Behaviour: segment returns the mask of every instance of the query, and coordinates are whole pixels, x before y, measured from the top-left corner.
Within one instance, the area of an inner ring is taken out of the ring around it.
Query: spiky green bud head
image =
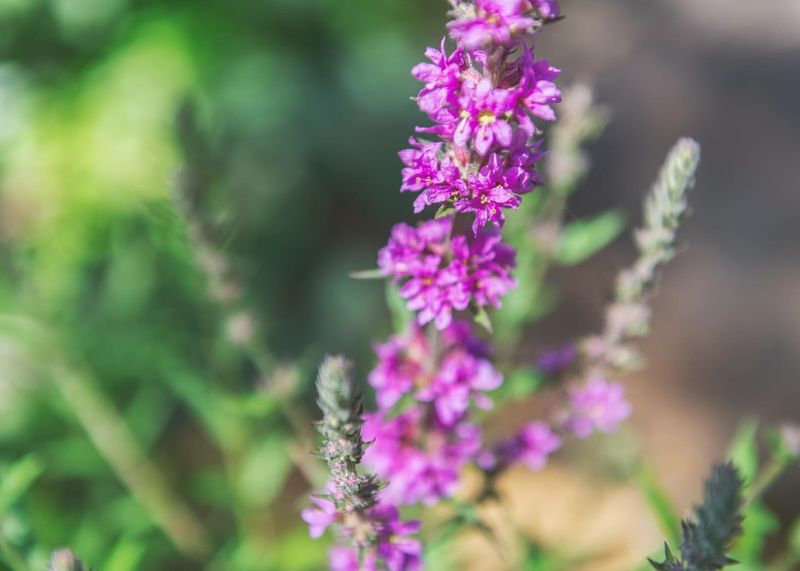
[[[327,356],[320,367],[316,383],[318,395],[318,404],[324,415],[323,424],[340,432],[346,433],[354,430],[360,426],[360,417],[362,409],[361,396],[352,373],[353,366],[349,360],[342,356]]]

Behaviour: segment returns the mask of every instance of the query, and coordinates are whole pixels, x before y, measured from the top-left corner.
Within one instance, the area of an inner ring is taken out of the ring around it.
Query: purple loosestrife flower
[[[405,333],[391,337],[386,343],[376,345],[374,349],[378,358],[378,362],[375,368],[369,373],[369,382],[376,390],[378,407],[383,410],[391,409],[404,395],[413,391],[415,387],[426,375],[426,365],[430,359],[430,350],[425,336],[419,328],[412,326]]]
[[[534,6],[542,18],[546,20],[553,19],[560,17],[560,8],[557,0],[532,0]]]
[[[334,547],[329,554],[329,561],[332,571],[377,571],[383,569],[390,571],[417,571],[422,569],[421,554],[422,550],[420,541],[407,537],[420,531],[420,522],[404,522],[400,520],[398,510],[392,506],[386,506],[378,504],[366,514],[370,527],[369,531],[373,536],[374,549],[366,552],[360,562],[357,548]]]
[[[409,141],[413,148],[401,151],[399,155],[405,167],[402,171],[402,182],[401,191],[419,191],[432,185],[440,173],[440,164],[438,156],[442,143],[423,143],[416,140],[412,137]]]
[[[439,423],[446,427],[452,426],[464,416],[472,399],[479,407],[486,409],[491,407],[491,400],[482,393],[496,389],[502,384],[503,378],[488,361],[476,358],[462,350],[457,350],[445,356],[440,368],[428,386],[419,391],[417,395],[419,400],[433,403]]]
[[[572,344],[568,344],[561,347],[543,349],[537,356],[536,361],[538,368],[544,373],[550,376],[557,376],[562,374],[570,368],[575,361],[578,354],[576,347]]]
[[[562,441],[560,437],[552,431],[549,425],[543,422],[533,422],[522,427],[514,438],[498,445],[496,455],[503,465],[522,464],[534,471],[541,470],[546,465],[550,455],[561,447]]]
[[[505,45],[509,44],[514,37],[529,30],[536,24],[536,20],[525,14],[531,10],[531,6],[528,0],[475,0],[474,4],[463,2],[456,2],[454,12],[456,19],[448,24],[451,36],[464,47],[471,50],[488,44]]]
[[[475,86],[470,85],[461,96],[461,119],[453,135],[453,143],[460,147],[465,147],[474,138],[474,147],[480,156],[486,156],[493,146],[505,148],[510,147],[513,137],[513,129],[511,125],[505,118],[507,114],[512,112],[516,105],[516,95],[513,90],[494,88],[491,79],[484,76]]]
[[[560,72],[543,60],[536,61],[532,50],[522,42],[518,47],[498,59],[481,50],[466,52],[459,49],[448,57],[444,49],[429,48],[426,53],[433,63],[424,63],[414,67],[414,76],[426,84],[417,97],[418,106],[437,124],[417,131],[437,134],[443,141],[439,143],[424,143],[411,139],[412,148],[401,151],[400,157],[404,165],[401,190],[421,192],[414,202],[414,212],[421,212],[426,206],[450,202],[460,212],[475,213],[474,233],[490,222],[502,227],[505,208],[518,208],[522,196],[541,182],[534,168],[543,155],[539,150],[542,141],[528,141],[539,132],[533,119],[554,120],[555,114],[552,105],[560,101],[561,95],[554,82]]]
[[[458,196],[464,196],[468,193],[465,181],[461,177],[461,172],[453,163],[452,159],[448,156],[442,159],[438,166],[438,169],[430,179],[425,179],[425,187],[414,202],[414,212],[419,213],[427,206],[444,202],[453,199]]]
[[[501,386],[503,378],[485,358],[489,348],[476,338],[465,321],[454,321],[443,333],[440,361],[434,360],[435,355],[426,337],[418,327],[413,325],[405,333],[391,337],[386,343],[376,345],[375,350],[378,357],[378,363],[369,376],[370,384],[376,389],[378,408],[383,411],[391,409],[403,396],[413,393],[415,399],[433,404],[439,422],[444,426],[452,426],[465,414],[471,401],[482,408],[490,408],[491,402],[484,393]]]
[[[379,571],[373,555],[367,556],[360,563],[358,552],[353,548],[337,546],[331,549],[329,555],[329,564],[332,571]]]
[[[459,271],[464,270],[466,281],[474,303],[480,307],[491,305],[497,308],[501,308],[501,300],[508,291],[516,287],[516,281],[511,276],[511,272],[516,265],[516,251],[502,242],[498,232],[484,231],[471,241],[462,235],[452,239],[452,246],[454,258],[453,265],[460,264]]]
[[[418,312],[417,321],[421,326],[433,321],[440,330],[450,326],[454,311],[463,311],[472,303],[479,307],[490,305],[499,307],[503,296],[517,284],[510,274],[515,265],[515,251],[501,242],[497,233],[483,232],[471,241],[466,236],[458,235],[450,239],[453,221],[450,217],[421,223],[417,228],[403,224],[395,225],[388,243],[378,254],[378,265],[384,275],[393,277],[396,283],[401,283],[400,295],[407,300],[407,309]]]
[[[445,48],[445,41],[443,37],[439,51],[434,48],[427,48],[425,55],[432,63],[422,62],[412,69],[412,76],[426,85],[417,95],[417,102],[420,109],[438,123],[449,123],[457,118],[457,113],[459,94],[463,80],[462,75],[467,68],[467,59],[463,48],[458,48],[448,57]]]
[[[420,541],[407,537],[419,533],[421,525],[418,521],[405,522],[400,520],[398,510],[394,506],[378,504],[372,511],[371,516],[382,523],[377,528],[377,544],[376,555],[386,566],[389,571],[415,571],[422,568],[421,559],[422,550]]]
[[[311,496],[311,500],[316,507],[304,509],[301,513],[301,517],[309,526],[309,533],[312,538],[318,538],[322,536],[331,524],[335,522],[338,516],[338,512],[333,501],[321,497]]]
[[[382,500],[395,504],[412,504],[421,502],[430,505],[453,495],[458,484],[460,471],[480,450],[481,440],[479,428],[465,421],[449,427],[443,426],[434,419],[427,418],[423,407],[413,407],[393,418],[387,418],[383,413],[376,413],[368,416],[364,426],[364,437],[373,441],[364,457],[364,462],[388,483],[381,493]]]
[[[505,220],[504,209],[509,208],[517,209],[522,201],[519,196],[507,188],[506,172],[501,159],[498,154],[492,154],[487,164],[476,174],[470,175],[469,181],[470,195],[463,198],[459,197],[454,202],[455,207],[458,212],[474,213],[473,232],[477,235],[480,229],[490,222],[501,228]]]
[[[631,406],[624,396],[624,386],[619,383],[611,383],[601,377],[596,376],[589,379],[583,387],[574,387],[569,390],[570,414],[567,424],[567,428],[580,438],[587,438],[595,429],[607,433],[614,432],[622,421],[628,418],[631,413]]]

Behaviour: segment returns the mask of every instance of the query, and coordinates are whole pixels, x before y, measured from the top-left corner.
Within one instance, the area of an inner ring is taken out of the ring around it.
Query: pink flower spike
[[[612,383],[601,377],[591,377],[583,387],[573,387],[569,392],[571,412],[566,426],[579,438],[586,438],[595,430],[607,433],[613,432],[618,428],[619,424],[630,416],[632,409],[630,403],[624,398],[624,386],[619,383]]]
[[[321,537],[327,529],[337,518],[338,513],[333,502],[326,499],[317,497],[312,495],[310,498],[317,508],[306,508],[301,513],[301,517],[309,526],[309,533],[310,537],[315,539]]]

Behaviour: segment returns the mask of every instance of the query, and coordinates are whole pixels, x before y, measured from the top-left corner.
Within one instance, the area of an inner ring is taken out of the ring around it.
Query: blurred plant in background
[[[386,230],[408,207],[405,197],[386,190],[398,185],[396,155],[417,115],[404,96],[416,88],[407,72],[445,23],[443,3],[421,0],[380,2],[285,0],[187,3],[170,0],[110,0],[98,3],[63,0],[0,0],[0,567],[16,570],[90,568],[106,571],[203,568],[232,570],[323,569],[326,546],[312,541],[298,517],[309,492],[325,486],[323,466],[307,453],[314,448],[310,419],[317,419],[311,381],[324,352],[340,351],[370,365],[369,341],[401,328],[408,317],[392,287],[385,296],[372,283],[349,280],[350,269],[369,266]],[[491,395],[497,406],[535,396],[540,402],[573,373],[608,357],[595,338],[545,354],[536,366],[522,344],[529,330],[558,303],[547,269],[578,265],[618,236],[625,224],[617,211],[566,223],[567,201],[589,168],[582,146],[601,132],[608,114],[593,103],[590,89],[578,84],[565,92],[558,125],[549,131],[543,188],[527,196],[505,225],[505,239],[518,250],[515,289],[491,317],[496,361],[506,382]],[[762,492],[797,456],[796,429],[786,428],[768,437],[772,457],[759,469],[755,424],[749,423],[735,441],[731,455],[747,483],[744,532],[731,555],[749,569],[793,570],[800,556],[800,523],[795,524],[785,548],[764,565],[767,539],[779,526],[760,498]],[[424,516],[428,568],[460,567],[457,537],[472,530],[497,535],[482,514],[459,496],[441,511]],[[627,474],[642,487],[672,545],[678,545],[678,517],[641,458]],[[625,311],[610,312],[601,340],[640,335],[647,317],[620,291]],[[529,569],[576,569],[578,554],[551,553],[525,538],[521,556]],[[633,367],[637,356],[626,344],[615,344],[612,367]],[[479,413],[493,442],[507,437],[494,413]],[[65,551],[50,553],[67,544],[87,565]],[[496,492],[484,482],[478,487],[492,497]]]

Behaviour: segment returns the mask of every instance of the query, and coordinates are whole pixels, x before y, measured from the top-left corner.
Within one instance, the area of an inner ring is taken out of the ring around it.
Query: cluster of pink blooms
[[[570,390],[566,420],[553,427],[541,421],[525,425],[513,438],[489,450],[484,449],[480,429],[471,419],[470,410],[492,406],[487,393],[501,386],[503,378],[489,360],[489,348],[472,332],[472,324],[457,313],[501,306],[502,298],[517,285],[513,277],[517,253],[500,239],[507,209],[518,208],[524,195],[541,183],[535,167],[543,155],[537,122],[555,120],[553,106],[562,97],[554,82],[560,71],[534,56],[533,35],[543,23],[561,16],[556,0],[450,0],[453,7],[449,33],[457,45],[449,54],[445,44],[426,50],[427,61],[414,66],[412,75],[424,84],[415,101],[433,125],[417,128],[420,138],[410,138],[410,148],[399,152],[403,167],[401,191],[418,193],[414,201],[415,214],[437,204],[437,217],[412,226],[402,223],[394,227],[387,245],[377,254],[380,273],[394,281],[416,319],[407,330],[374,347],[379,361],[368,379],[376,391],[377,411],[365,415],[361,438],[369,444],[362,461],[386,484],[379,493],[379,503],[368,511],[371,529],[377,529],[377,549],[368,552],[365,560],[353,547],[337,547],[330,553],[333,571],[384,568],[400,571],[421,568],[419,543],[406,536],[417,531],[418,523],[400,523],[395,506],[419,503],[433,504],[454,494],[462,468],[473,461],[488,471],[518,463],[538,471],[559,447],[566,431],[583,438],[596,429],[609,432],[631,412],[619,386],[598,378]],[[342,516],[327,499],[314,498],[315,506],[303,515],[315,537]],[[566,372],[576,355],[572,347],[546,355],[541,364],[552,376]]]
[[[576,386],[569,389],[569,403],[570,413],[566,424],[568,429],[580,438],[586,438],[596,430],[607,433],[613,432],[618,428],[619,424],[631,415],[631,405],[625,398],[623,385],[619,383],[613,383],[600,376],[589,377],[583,386]]]
[[[456,321],[441,333],[439,347],[432,347],[423,331],[415,326],[375,347],[379,362],[368,378],[376,391],[379,410],[368,417],[363,430],[364,438],[374,443],[366,450],[363,462],[388,483],[382,495],[386,500],[399,504],[425,503],[432,504],[453,494],[462,467],[475,458],[481,447],[481,436],[478,427],[468,421],[468,411],[471,403],[483,408],[491,407],[491,402],[485,393],[500,387],[503,378],[486,358],[488,347],[474,336],[467,321]],[[404,397],[409,397],[410,406],[394,416],[390,413]]]
[[[612,383],[601,377],[596,376],[591,378],[582,385],[574,385],[568,389],[569,398],[563,414],[563,420],[554,428],[545,422],[540,421],[530,423],[522,427],[512,438],[500,442],[490,451],[483,451],[477,459],[478,465],[487,470],[496,470],[516,464],[521,464],[534,471],[542,469],[547,463],[549,456],[561,447],[564,433],[569,433],[579,438],[587,438],[596,430],[606,433],[614,432],[622,421],[628,418],[631,412],[631,406],[624,396],[624,386],[618,383]]]
[[[423,222],[416,227],[400,224],[394,227],[388,245],[379,251],[378,262],[380,270],[402,285],[400,295],[405,298],[409,309],[418,312],[417,319],[421,326],[433,321],[438,329],[444,329],[451,324],[454,311],[463,311],[470,307],[500,306],[502,297],[517,284],[510,275],[515,263],[515,250],[501,242],[498,232],[484,231],[476,237],[453,235],[453,218],[447,218]]]
[[[410,140],[411,148],[399,152],[403,167],[401,191],[419,192],[413,210],[418,213],[430,205],[438,205],[445,218],[420,224],[416,228],[402,224],[394,228],[388,245],[379,254],[379,266],[383,274],[404,282],[402,293],[410,310],[417,312],[420,325],[433,320],[441,330],[452,320],[452,312],[491,305],[499,308],[502,297],[516,284],[509,275],[515,264],[514,250],[501,242],[497,231],[505,223],[505,210],[518,208],[523,195],[533,190],[541,181],[534,167],[543,155],[535,120],[555,120],[553,105],[562,97],[554,82],[560,72],[543,60],[537,61],[528,41],[543,19],[559,15],[555,1],[530,3],[526,0],[487,0],[455,3],[450,31],[459,46],[448,55],[444,39],[440,48],[426,50],[427,61],[414,67],[412,75],[424,84],[415,101],[434,124],[417,131],[438,137],[438,141]],[[472,216],[472,236],[455,231],[454,215]]]
[[[359,516],[365,519],[351,532],[356,533],[359,528],[368,529],[370,534],[376,537],[368,537],[370,550],[362,549],[364,553],[363,558],[359,553],[360,543],[363,539],[356,537],[349,538],[355,544],[351,547],[340,546],[332,549],[329,558],[332,571],[377,571],[384,569],[391,571],[414,571],[422,569],[420,541],[408,537],[419,532],[421,522],[415,521],[404,522],[400,520],[399,513],[394,506],[387,504],[378,504]],[[340,512],[333,501],[325,498],[311,496],[316,507],[303,509],[302,517],[309,526],[311,537],[317,538],[323,535],[329,526],[348,518],[352,519],[353,515]]]

